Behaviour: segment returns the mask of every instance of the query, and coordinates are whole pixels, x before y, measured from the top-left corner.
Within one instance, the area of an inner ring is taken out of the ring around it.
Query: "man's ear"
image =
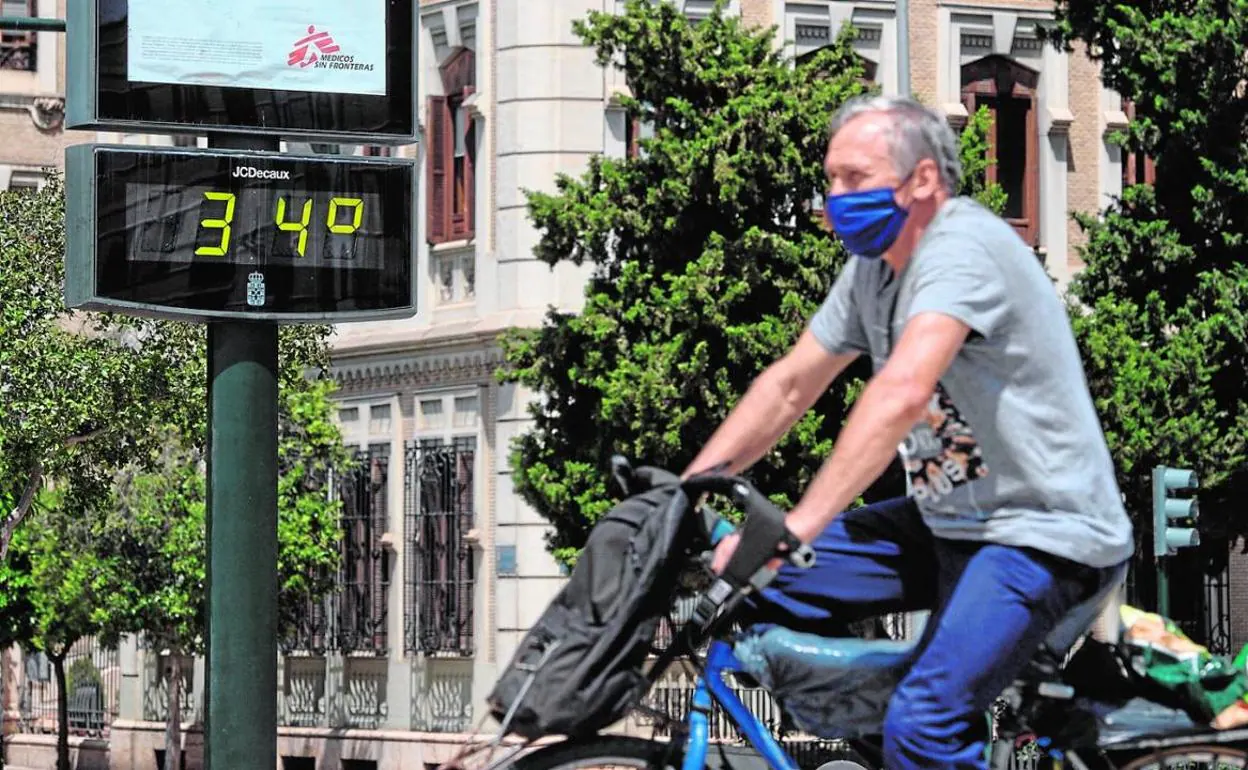
[[[915,200],[931,200],[943,186],[938,166],[932,158],[923,158],[915,168],[914,175],[916,182],[913,192]]]

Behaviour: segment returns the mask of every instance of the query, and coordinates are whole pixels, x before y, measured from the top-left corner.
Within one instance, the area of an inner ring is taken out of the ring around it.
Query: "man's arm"
[[[758,461],[795,423],[815,402],[837,376],[860,354],[856,351],[838,354],[829,353],[808,328],[788,353],[761,373],[684,473],[684,477],[726,464],[728,473],[740,473]]]
[[[789,529],[804,542],[812,542],[840,512],[844,510],[883,473],[896,453],[898,445],[922,416],[941,377],[955,358],[970,331],[967,324],[941,312],[922,312],[907,323],[894,351],[885,365],[868,384],[854,406],[831,455],[788,518]]]

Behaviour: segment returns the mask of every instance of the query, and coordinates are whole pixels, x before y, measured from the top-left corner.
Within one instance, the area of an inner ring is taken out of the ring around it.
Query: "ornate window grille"
[[[385,655],[388,650],[388,597],[390,585],[390,554],[382,545],[382,537],[387,528],[390,445],[378,444],[356,453],[354,467],[345,473],[333,474],[330,489],[342,500],[340,560],[334,588],[324,599],[309,603],[296,619],[295,635],[283,645],[286,652],[322,654],[328,651]]]
[[[438,656],[471,656],[474,651],[474,594],[475,576],[474,553],[468,538],[474,519],[474,469],[476,437],[458,437],[448,444],[437,438],[408,443],[405,461],[405,536],[407,607],[405,621],[406,651]]]

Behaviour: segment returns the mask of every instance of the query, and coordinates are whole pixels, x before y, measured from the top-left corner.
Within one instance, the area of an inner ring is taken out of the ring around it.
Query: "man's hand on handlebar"
[[[740,540],[740,532],[734,532],[723,539],[715,548],[712,563],[712,569],[715,575],[721,575],[735,551]],[[767,570],[778,570],[783,563],[784,559],[776,558],[767,563]]]
[[[736,549],[740,540],[739,530],[723,538],[715,548],[711,565],[714,574],[721,575]],[[818,531],[805,531],[801,524],[801,520],[790,516],[785,519],[786,526],[792,534],[805,545],[810,545],[815,540],[819,533]],[[767,563],[767,570],[777,570],[784,563],[785,559],[781,558],[776,558]]]

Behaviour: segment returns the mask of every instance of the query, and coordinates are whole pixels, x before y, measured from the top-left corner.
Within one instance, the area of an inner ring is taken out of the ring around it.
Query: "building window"
[[[339,422],[344,425],[350,423],[357,423],[359,419],[359,407],[347,407],[345,408],[340,408],[338,412]]]
[[[991,55],[963,66],[961,73],[963,104],[972,115],[981,106],[987,107],[994,119],[989,137],[989,154],[991,162],[986,171],[987,181],[999,183],[1007,195],[1004,216],[1028,245],[1034,247],[1039,245],[1039,158],[1036,95],[1039,73],[1003,56]]]
[[[33,32],[20,32],[5,30],[0,32],[0,69],[27,71],[34,72],[37,66],[37,34]],[[8,17],[13,16],[32,17],[36,16],[35,0],[0,0],[0,16]]]
[[[390,444],[375,444],[356,454],[356,466],[340,480],[339,491],[343,504],[342,519],[341,563],[339,571],[339,588],[332,600],[336,601],[337,649],[356,652],[365,651],[381,654],[387,653],[387,630],[389,582],[389,550],[381,546],[381,539],[388,527],[388,484],[390,460]]]
[[[641,127],[641,122],[639,118],[625,114],[625,137],[626,157],[631,159],[639,157],[640,151],[638,141],[640,137]]]
[[[446,96],[429,96],[428,111],[428,241],[433,244],[473,238],[475,232],[475,177],[476,133],[469,100],[475,92],[475,55],[470,49],[461,48],[449,57],[440,69]]]
[[[370,415],[369,432],[370,436],[381,436],[388,435],[391,430],[391,407],[388,403],[370,406]]]
[[[1143,153],[1129,152],[1127,147],[1121,147],[1122,165],[1122,186],[1124,190],[1131,185],[1140,184],[1154,185],[1156,178],[1155,160]],[[1134,121],[1136,117],[1136,109],[1133,102],[1122,99],[1122,109],[1130,121]]]
[[[475,297],[475,253],[469,252],[457,254],[439,254],[434,256],[434,260],[437,276],[437,305],[450,305],[471,302]]]
[[[871,88],[876,84],[878,73],[878,64],[854,51],[853,56],[857,61],[858,65],[862,67],[863,73],[859,80],[864,87]],[[795,59],[795,64],[806,64],[813,60],[827,45],[797,55]],[[826,78],[833,76],[832,72],[818,72],[817,76]],[[860,38],[863,32],[859,30]]]
[[[452,426],[457,429],[475,429],[479,424],[479,397],[475,395],[454,398]]]
[[[374,444],[355,453],[353,466],[339,474],[331,473],[331,483],[342,505],[341,519],[340,564],[335,579],[335,587],[324,599],[310,603],[297,617],[292,638],[284,639],[283,650],[324,655],[325,651],[362,652],[383,655],[388,651],[387,623],[390,582],[389,550],[383,547],[381,539],[387,529],[390,444]]]
[[[405,459],[405,507],[406,583],[405,637],[407,651],[437,656],[471,656],[474,651],[474,626],[475,554],[468,536],[475,519],[476,448],[479,425],[479,398],[474,392],[417,397],[417,437],[407,444]]]
[[[43,175],[37,172],[31,172],[15,171],[11,173],[8,185],[9,191],[13,192],[34,194],[44,186],[46,180]]]
[[[512,545],[496,546],[496,555],[497,575],[502,576],[514,576],[518,575],[517,559],[517,551],[516,546]]]
[[[422,399],[419,404],[419,429],[423,431],[438,430],[446,426],[445,417],[442,398]]]
[[[640,141],[646,139],[652,139],[655,134],[653,124],[647,121],[643,121],[638,117],[625,115],[625,140],[626,154],[628,158],[639,158],[642,154]]]

